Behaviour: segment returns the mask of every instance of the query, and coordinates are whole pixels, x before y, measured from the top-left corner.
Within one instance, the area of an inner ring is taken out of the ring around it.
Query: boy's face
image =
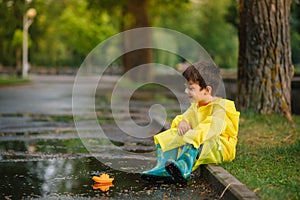
[[[185,92],[189,98],[189,99],[191,103],[194,102],[202,104],[206,104],[210,96],[210,91],[209,91],[205,88],[200,88],[199,84],[192,81],[190,81],[185,84],[186,87]]]

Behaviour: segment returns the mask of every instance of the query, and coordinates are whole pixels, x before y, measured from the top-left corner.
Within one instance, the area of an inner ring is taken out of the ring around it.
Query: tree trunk
[[[124,9],[124,20],[122,26],[123,31],[129,30],[134,28],[147,27],[151,26],[150,20],[148,14],[148,5],[147,0],[128,0],[128,2]],[[153,63],[153,53],[152,49],[140,49],[125,54],[122,56],[122,60],[125,73],[126,72],[135,67],[144,64]],[[144,46],[148,46],[151,44],[152,40],[151,32],[126,32],[122,35],[124,35],[124,49],[132,49],[136,44],[140,43]],[[141,71],[134,76],[135,80],[151,80],[152,78],[151,68],[150,66],[145,70]]]
[[[237,93],[237,104],[240,110],[250,109],[260,113],[284,113],[291,121],[291,81],[294,71],[291,59],[290,32],[289,20],[291,0],[240,0],[239,7],[239,47]]]
[[[21,77],[22,73],[22,50],[20,47],[16,49],[16,72],[17,76]]]

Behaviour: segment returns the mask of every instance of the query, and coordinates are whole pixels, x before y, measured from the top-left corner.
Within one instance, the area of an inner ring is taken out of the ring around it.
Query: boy
[[[153,137],[157,148],[157,165],[152,169],[141,173],[141,178],[145,180],[153,182],[162,181],[173,181],[182,183],[186,183],[192,172],[202,164],[217,163],[234,160],[235,156],[238,130],[239,112],[237,112],[233,101],[220,98],[215,95],[221,80],[220,71],[213,62],[202,61],[189,66],[183,73],[183,75],[187,81],[185,92],[191,102],[191,106],[181,115],[176,116],[171,125],[170,129],[158,134]]]

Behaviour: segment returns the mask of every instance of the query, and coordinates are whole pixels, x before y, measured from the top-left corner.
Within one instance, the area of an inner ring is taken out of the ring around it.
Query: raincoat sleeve
[[[173,120],[171,124],[171,128],[177,128],[179,123],[183,120],[183,116],[181,115],[177,115]]]
[[[177,115],[173,120],[171,124],[171,128],[177,128],[179,123],[182,121],[186,121],[186,122],[190,123],[190,118],[193,118],[194,116],[194,112],[193,108],[194,106],[193,104],[181,115]]]
[[[183,136],[183,140],[187,143],[192,144],[195,148],[199,148],[201,144],[202,144],[207,141],[213,139],[218,139],[218,138],[225,129],[226,125],[226,112],[222,106],[216,104],[210,107],[209,107],[202,111],[202,115],[203,119],[198,125],[191,130],[190,130]]]
[[[179,115],[174,118],[171,124],[171,128],[154,136],[154,143],[157,144],[155,145],[160,144],[161,148],[162,148],[163,152],[176,148],[183,146],[185,143],[184,139],[183,141],[183,136],[179,136],[178,134],[178,130],[177,128],[179,123],[184,120],[190,124],[190,118],[193,118],[194,114],[193,113],[194,111],[193,106],[191,106],[181,115]]]

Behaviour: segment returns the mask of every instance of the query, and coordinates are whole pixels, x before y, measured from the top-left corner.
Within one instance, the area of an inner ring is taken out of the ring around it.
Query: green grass
[[[232,162],[222,164],[223,167],[251,189],[262,199],[281,199],[300,199],[300,142],[300,116],[294,116],[295,124],[294,126],[287,122],[287,121],[284,117],[277,115],[258,115],[246,112],[241,114],[239,137],[236,159]]]
[[[14,85],[26,83],[30,82],[29,79],[25,79],[14,76],[0,76],[0,87],[3,86]]]

